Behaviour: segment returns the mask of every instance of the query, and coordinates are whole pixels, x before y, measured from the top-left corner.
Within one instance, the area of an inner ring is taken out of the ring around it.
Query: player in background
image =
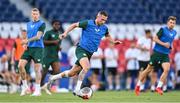
[[[131,85],[133,81],[133,78],[136,82],[138,75],[138,70],[139,66],[137,58],[138,55],[136,54],[139,52],[137,48],[136,47],[135,43],[133,43],[129,46],[131,47],[127,49],[125,53],[125,55],[127,66],[126,65],[127,73],[126,88],[128,90],[132,89],[131,88]]]
[[[157,69],[158,68],[153,68],[157,65],[161,65],[163,69],[163,73],[161,75],[160,79],[156,88],[156,92],[160,94],[161,95],[163,94],[162,87],[164,84],[166,80],[170,67],[169,54],[172,48],[172,44],[174,39],[176,35],[176,31],[173,29],[176,23],[176,17],[170,15],[167,21],[167,26],[161,28],[157,34],[153,39],[156,44],[153,50],[153,54],[151,56],[150,61],[146,69],[142,72],[136,85],[135,90],[136,95],[139,95],[140,93],[140,85],[144,84],[143,83],[143,81],[147,76],[153,69]]]
[[[151,53],[152,43],[152,39],[151,32],[148,28],[146,31],[145,29],[145,36],[142,37],[138,39],[137,43],[137,47],[139,51],[139,53],[137,57],[139,64],[139,77],[140,75],[146,68],[149,62]],[[146,80],[146,77],[143,81],[143,83],[140,87],[140,90],[143,91],[144,91],[144,84]]]
[[[59,20],[53,20],[52,23],[51,22],[53,28],[45,33],[44,38],[43,36],[44,41],[45,49],[44,47],[43,63],[43,69],[42,73],[41,86],[45,85],[44,84],[44,81],[45,77],[48,72],[50,65],[52,69],[52,73],[50,74],[54,75],[60,73],[60,66],[58,52],[62,49],[60,48],[61,42],[61,40],[59,38],[59,34],[61,34],[60,28],[61,24]],[[56,90],[57,88],[59,84],[59,83],[60,82],[56,81],[54,86],[55,88]],[[47,89],[45,89],[46,93],[51,94]],[[54,93],[56,91],[55,89]],[[43,87],[42,89],[44,89]]]
[[[19,61],[22,55],[27,48],[27,45],[26,44],[24,45],[21,44],[23,39],[26,39],[27,38],[27,34],[26,30],[21,30],[21,35],[17,35],[19,36],[15,39],[15,42],[12,50],[11,61],[11,65],[14,65],[15,69],[15,72],[18,74],[15,76],[16,80],[16,84],[19,85],[20,85],[20,80],[21,80],[20,78],[18,66]],[[28,62],[25,67],[25,69],[27,73],[26,78],[28,80],[28,84],[29,82],[31,77],[30,76],[30,70],[29,72],[30,66],[30,62]],[[14,92],[18,91],[16,90],[12,91]],[[17,88],[16,86],[15,88]]]
[[[93,53],[92,58],[91,56],[90,64],[92,72],[92,74],[90,78],[91,83],[91,87],[93,90],[94,91],[98,90],[100,87],[101,83],[100,82],[100,78],[99,77],[101,76],[102,72],[102,59],[104,58],[103,54],[103,50],[99,47],[97,51]]]
[[[112,82],[115,82],[115,90],[120,90],[120,82],[119,78],[120,78],[119,74],[117,73],[118,61],[118,50],[114,47],[114,43],[111,43],[111,41],[108,45],[108,46],[104,51],[105,62],[108,73],[107,79],[108,85],[108,90],[112,90],[114,89],[113,86],[114,83]]]
[[[40,96],[41,94],[40,81],[41,83],[41,71],[42,67],[43,51],[44,47],[43,40],[43,36],[45,28],[45,23],[41,20],[39,20],[40,13],[38,9],[37,8],[33,8],[31,12],[32,19],[31,21],[27,23],[27,38],[22,41],[22,45],[25,44],[27,44],[27,49],[23,54],[19,62],[18,66],[22,81],[22,90],[20,96],[23,96],[27,94],[28,87],[26,77],[26,73],[25,68],[26,64],[32,60],[34,61],[34,66],[36,78],[35,83],[35,90],[32,95],[33,96]]]
[[[176,75],[175,79],[176,77],[176,83],[175,88],[178,89],[180,88],[180,49],[178,46],[177,51],[174,57],[175,67]]]
[[[75,43],[73,46],[72,45],[68,51],[68,58],[70,66],[71,69],[77,60],[75,53],[77,45],[76,47]],[[71,77],[69,80],[69,85],[68,89],[71,90],[75,89],[74,88],[75,82],[77,82],[77,76],[73,76],[75,77]]]
[[[86,74],[90,68],[90,59],[93,53],[97,51],[99,45],[102,38],[103,37],[105,36],[111,42],[115,44],[118,44],[122,42],[118,41],[114,41],[109,34],[107,26],[105,24],[108,18],[108,16],[107,12],[103,11],[99,11],[97,15],[95,20],[87,20],[71,24],[69,28],[61,35],[60,34],[60,39],[64,39],[68,34],[69,32],[78,27],[82,28],[82,35],[80,39],[80,41],[76,49],[76,56],[78,60],[76,62],[73,67],[69,70],[63,72],[59,74],[55,75],[51,77],[49,82],[46,85],[50,84],[52,81],[57,79],[67,77],[71,77],[79,73],[78,78],[78,79],[74,92],[74,94],[83,98],[87,98],[81,96],[79,91],[80,91],[82,83]]]

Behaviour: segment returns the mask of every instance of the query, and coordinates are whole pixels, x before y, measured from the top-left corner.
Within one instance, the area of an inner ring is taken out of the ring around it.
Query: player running
[[[61,24],[59,20],[54,20],[53,19],[52,24],[53,29],[50,30],[45,33],[44,38],[44,46],[45,44],[43,59],[43,69],[42,73],[41,86],[45,85],[44,84],[44,80],[46,75],[48,71],[50,66],[52,67],[52,74],[54,75],[59,73],[60,71],[60,65],[59,60],[58,53],[61,48],[60,49],[61,40],[59,38],[59,34],[61,34],[60,28]],[[43,88],[41,89],[45,89],[46,93],[51,94],[47,89]],[[55,83],[59,84],[58,82]]]
[[[157,34],[153,39],[155,42],[156,43],[153,51],[154,51],[152,55],[151,56],[150,61],[148,65],[145,70],[141,73],[139,79],[135,88],[135,92],[137,96],[138,95],[140,94],[140,85],[142,85],[143,81],[152,70],[155,69],[155,66],[160,65],[161,65],[163,69],[163,73],[161,75],[160,79],[156,88],[156,92],[160,94],[161,95],[163,94],[162,87],[166,80],[170,67],[170,63],[168,54],[169,54],[172,48],[172,44],[174,39],[176,35],[176,31],[173,29],[176,23],[176,17],[172,16],[170,16],[167,21],[167,26],[161,28]]]

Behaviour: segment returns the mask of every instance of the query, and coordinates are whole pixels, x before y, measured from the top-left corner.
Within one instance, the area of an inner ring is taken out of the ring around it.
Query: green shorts
[[[169,58],[168,54],[164,54],[154,51],[152,55],[151,56],[149,64],[153,66],[159,66],[163,63],[165,62],[169,62]]]
[[[25,67],[26,73],[29,74],[30,74],[30,66],[31,62],[28,62]],[[18,73],[19,73],[19,68],[18,67],[19,61],[15,61],[15,72]]]
[[[49,58],[45,57],[44,56],[43,61],[42,65],[43,63],[43,68],[44,70],[49,69],[50,65],[55,62],[59,62],[59,58]]]
[[[30,62],[32,58],[34,62],[37,63],[42,63],[43,59],[43,48],[35,47],[28,47],[27,49],[23,54],[21,58],[22,59],[24,59],[28,61],[29,62]]]
[[[75,53],[77,58],[77,62],[76,60],[75,64],[81,66],[79,62],[81,58],[86,57],[90,60],[92,55],[94,54],[92,53],[91,53],[79,46],[77,46]]]

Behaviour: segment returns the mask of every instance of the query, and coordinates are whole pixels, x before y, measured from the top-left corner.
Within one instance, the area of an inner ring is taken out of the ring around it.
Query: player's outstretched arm
[[[115,40],[110,36],[112,35],[108,34],[106,35],[106,39],[108,39],[108,40],[116,45],[118,44],[122,44],[123,43],[119,40]]]
[[[70,32],[77,27],[79,27],[79,23],[75,23],[71,24],[65,32],[58,37],[61,39],[61,40],[65,38],[68,34]]]
[[[167,48],[170,48],[170,43],[167,42],[165,43],[160,40],[156,34],[153,39],[153,41],[154,41],[159,44]]]

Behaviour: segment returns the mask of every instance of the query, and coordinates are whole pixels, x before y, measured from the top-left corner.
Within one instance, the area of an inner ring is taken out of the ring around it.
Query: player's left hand
[[[120,44],[122,44],[122,42],[118,40],[114,41],[114,43],[115,45]]]

